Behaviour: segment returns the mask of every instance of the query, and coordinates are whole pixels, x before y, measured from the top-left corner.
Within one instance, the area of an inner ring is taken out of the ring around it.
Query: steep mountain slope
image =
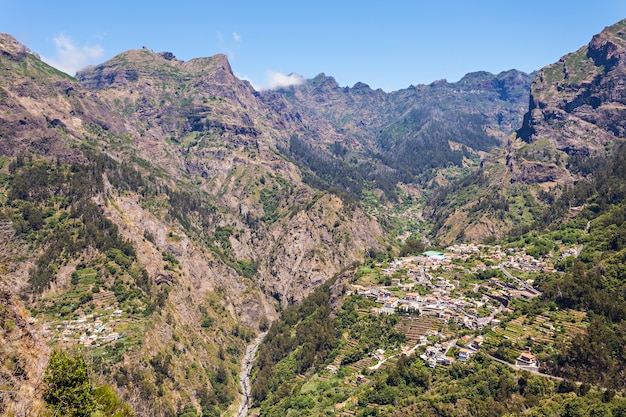
[[[439,82],[388,93],[361,84],[341,89],[333,79],[322,74],[302,85],[278,91],[259,92],[234,76],[225,55],[182,62],[169,52],[156,53],[146,48],[123,53],[100,65],[83,70],[74,79],[51,68],[8,35],[0,35],[0,229],[12,239],[0,247],[0,296],[6,301],[0,315],[3,325],[0,376],[11,392],[0,397],[3,413],[16,401],[22,406],[33,392],[34,403],[40,406],[44,386],[38,385],[49,348],[84,348],[92,359],[97,381],[114,385],[139,415],[177,415],[190,406],[212,416],[236,410],[239,366],[247,343],[288,305],[298,303],[320,285],[370,255],[393,249],[379,219],[368,215],[362,209],[365,196],[388,203],[399,200],[398,185],[430,200],[426,213],[433,219],[440,244],[458,239],[489,240],[542,219],[562,218],[567,212],[553,210],[559,217],[544,216],[549,203],[561,208],[586,202],[583,191],[570,192],[575,179],[596,173],[580,156],[610,151],[612,143],[623,138],[624,22],[593,38],[589,46],[540,71],[532,87],[531,107],[517,138],[509,135],[522,124],[522,109],[528,102],[530,76],[513,70],[500,74],[472,73],[456,83]]]
[[[181,62],[168,53],[157,54],[147,50],[130,51],[78,75],[80,83],[52,69],[8,35],[2,35],[0,61],[4,71],[0,81],[2,166],[1,216],[31,245],[29,274],[15,275],[10,268],[1,270],[10,307],[19,293],[27,297],[37,321],[36,344],[45,339],[66,347],[93,344],[91,351],[103,371],[99,378],[116,384],[140,415],[172,415],[188,405],[219,413],[237,400],[237,372],[245,344],[259,327],[265,327],[281,307],[297,301],[325,280],[363,257],[368,249],[380,249],[382,230],[358,206],[326,193],[316,191],[301,183],[299,169],[276,152],[276,138],[289,136],[288,126],[272,120],[271,114],[248,84],[235,78],[224,56]],[[3,363],[17,353],[18,344],[4,344]],[[93,342],[103,330],[117,343]],[[25,386],[38,375],[32,374],[11,381]]]
[[[626,138],[624,127],[624,94],[626,30],[626,21],[621,21],[593,37],[588,45],[539,71],[531,87],[530,106],[516,137],[511,137],[499,151],[484,159],[479,170],[439,193],[429,202],[427,212],[436,218],[439,237],[446,243],[460,236],[471,239],[502,236],[512,229],[525,230],[544,218],[552,221],[566,214],[561,208],[557,212],[549,205],[576,181],[595,171],[587,162],[590,156],[601,157],[611,153],[615,144]]]
[[[396,186],[398,182],[419,184],[422,188],[435,176],[437,183],[446,183],[448,175],[436,176],[443,169],[452,167],[465,168],[478,164],[478,155],[497,145],[521,123],[523,111],[527,104],[530,76],[513,70],[496,75],[483,72],[469,74],[457,83],[448,83],[444,80],[428,85],[412,86],[404,90],[389,93],[370,89],[365,83],[357,83],[351,88],[341,88],[333,78],[321,74],[301,85],[280,90],[261,93],[261,98],[281,115],[294,115],[307,126],[307,131],[298,131],[282,149],[311,174],[306,179],[317,186],[338,187],[359,198],[364,189],[378,189],[383,191],[386,200],[397,201]]]
[[[0,384],[2,388],[0,392],[0,415],[23,415],[43,409],[43,403],[38,386],[43,374],[47,362],[48,348],[40,336],[29,322],[29,315],[22,301],[14,297],[14,286],[26,280],[26,272],[29,265],[28,252],[26,243],[18,238],[10,222],[3,220],[0,224],[0,338],[2,342],[0,349]]]
[[[513,291],[506,295],[507,309],[498,315],[498,321],[480,329],[479,345],[457,344],[472,331],[458,326],[452,319],[439,321],[440,328],[433,331],[424,322],[431,306],[422,309],[418,318],[400,307],[411,276],[424,279],[426,267],[433,262],[438,283],[447,265],[456,281],[453,289],[468,288],[472,296],[480,293],[487,274],[496,273],[497,260],[486,258],[474,288],[464,281],[473,275],[468,271],[459,273],[457,267],[465,262],[475,265],[471,249],[457,258],[450,249],[450,257],[440,263],[424,259],[416,269],[406,257],[387,264],[370,262],[342,281],[354,290],[350,296],[336,297],[339,279],[290,309],[274,322],[260,351],[253,391],[262,416],[343,414],[360,416],[525,415],[622,415],[626,409],[625,387],[626,363],[626,303],[623,296],[626,286],[626,150],[623,96],[626,21],[622,21],[595,36],[588,46],[539,71],[533,86],[529,112],[521,130],[483,158],[480,169],[434,194],[428,205],[437,223],[440,242],[510,237],[499,242],[510,260],[519,252],[544,256],[548,266],[535,276],[532,266],[516,273],[544,293],[515,299]],[[558,379],[527,370],[520,354],[540,358],[539,370]],[[389,349],[399,329],[416,338],[408,345]],[[454,362],[454,345],[475,351],[472,359]],[[435,290],[418,293],[427,302],[444,302]],[[550,314],[563,315],[569,319],[556,326],[545,321]],[[321,337],[310,341],[303,326],[316,326]],[[419,323],[425,336],[420,340],[408,328]],[[500,285],[515,276],[506,274],[492,280]],[[506,334],[501,341],[490,346],[496,333]],[[566,338],[556,343],[549,341],[558,333]],[[384,286],[378,268],[391,281]],[[576,317],[582,318],[581,327],[572,326]],[[514,355],[501,355],[509,349],[518,349]],[[385,309],[399,301],[396,312]],[[542,329],[533,335],[533,322]],[[457,292],[452,298],[455,306],[459,299]],[[387,272],[398,266],[398,275]]]
[[[580,154],[590,155],[616,139],[626,137],[624,87],[623,80],[626,73],[626,21],[622,21],[594,36],[590,43],[577,51],[562,58],[556,63],[541,69],[532,85],[529,113],[525,116],[524,123],[518,134],[527,143],[547,137],[558,149],[570,155]]]
[[[74,143],[93,131],[110,130],[120,134],[119,126],[115,125],[116,120],[102,103],[90,99],[87,92],[83,90],[67,75],[45,64],[34,54],[9,35],[1,34],[0,39],[0,47],[3,70],[0,92],[2,108],[0,128],[0,148],[3,155],[13,156],[28,151],[38,155],[44,155],[65,160],[81,160],[79,151],[70,149]]]
[[[177,180],[185,180],[208,193],[211,203],[221,208],[220,214],[224,219],[217,225],[241,236],[228,244],[235,258],[257,264],[258,276],[268,292],[283,300],[287,298],[298,300],[306,290],[322,282],[331,270],[337,271],[357,259],[363,248],[376,247],[380,230],[355,207],[349,207],[335,197],[322,195],[301,184],[299,170],[276,153],[277,140],[290,135],[290,127],[273,122],[269,109],[259,102],[254,91],[247,82],[237,80],[224,55],[181,62],[168,53],[157,54],[145,49],[125,53],[97,67],[80,72],[76,77],[84,86],[97,88],[100,96],[134,128],[141,127],[129,147],[120,147],[119,152],[135,156],[166,170]],[[370,224],[369,231],[362,233],[360,226],[346,230],[344,224]],[[329,259],[323,259],[314,252],[326,253]],[[319,214],[313,215],[314,210],[303,211],[305,207],[317,209]],[[353,241],[348,245],[342,241],[343,237]],[[297,238],[298,244],[286,243]],[[124,101],[117,97],[125,94]]]

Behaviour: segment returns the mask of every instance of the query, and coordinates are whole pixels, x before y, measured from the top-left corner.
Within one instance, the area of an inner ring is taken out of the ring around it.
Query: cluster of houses
[[[378,305],[370,310],[373,314],[432,315],[472,330],[479,330],[487,326],[497,326],[501,323],[497,317],[499,313],[506,312],[510,299],[517,297],[533,298],[541,293],[529,283],[522,281],[511,274],[507,268],[518,271],[529,272],[545,271],[550,268],[543,261],[537,260],[522,252],[504,251],[498,246],[462,244],[446,248],[446,253],[431,251],[425,252],[420,256],[409,257],[395,260],[382,273],[391,276],[391,285],[373,286],[351,285],[354,293],[374,299]],[[455,291],[461,284],[458,280],[445,278],[440,275],[453,277],[458,273],[475,273],[489,269],[500,269],[504,274],[503,279],[493,277],[479,284],[465,285],[464,292]],[[444,344],[427,346],[422,358],[431,366],[438,364],[447,364],[456,359],[445,354],[454,345]],[[465,361],[478,351],[483,342],[483,337],[467,336],[458,341],[458,360]],[[536,358],[529,353],[524,353],[518,359],[518,366],[537,367]],[[399,278],[399,271],[406,272],[406,276]]]
[[[511,249],[505,251],[499,245],[491,246],[487,245],[465,244],[451,245],[445,249],[449,254],[447,259],[464,261],[469,259],[477,254],[486,262],[493,265],[499,265],[523,272],[553,272],[554,268],[548,264],[545,260],[539,260],[527,254],[523,251],[518,251]],[[487,264],[479,260],[475,260],[476,267],[470,268],[470,272],[476,272],[480,270],[485,270],[488,268]]]
[[[506,268],[522,271],[536,271],[547,268],[543,261],[539,261],[525,254],[505,253],[498,246],[494,247],[471,245],[457,245],[446,248],[447,254],[431,251],[423,253],[422,255],[395,260],[382,272],[386,275],[393,275],[402,270],[407,270],[405,279],[393,278],[390,286],[377,286],[367,287],[353,284],[353,291],[362,296],[373,298],[380,306],[372,309],[372,313],[385,314],[434,315],[446,320],[453,319],[458,325],[471,329],[480,329],[486,326],[498,325],[499,321],[495,316],[506,309],[511,298],[522,297],[531,298],[541,294],[532,285],[515,278]],[[451,281],[435,275],[442,271],[454,274],[460,272],[473,273],[490,268],[502,270],[508,280],[500,280],[495,276],[479,286],[477,283],[473,290],[478,296],[468,297],[452,294],[459,284],[457,280]],[[480,258],[489,262],[490,266],[474,257],[471,268],[465,268],[459,261],[468,260],[471,255],[480,252]],[[416,287],[422,289],[422,294],[416,291]]]
[[[480,300],[476,300],[460,297],[456,298],[451,296],[450,292],[455,289],[455,285],[446,280],[430,283],[419,281],[418,283],[433,291],[425,296],[415,292],[408,292],[402,297],[394,296],[391,290],[384,288],[371,288],[354,286],[355,291],[362,296],[374,298],[382,306],[371,309],[371,313],[381,314],[434,315],[447,321],[453,319],[456,324],[471,329],[480,329],[489,325],[498,325],[499,321],[494,317],[499,313],[505,310],[505,306],[497,303],[490,297],[483,295]],[[477,311],[482,308],[489,308],[489,316],[479,317]]]
[[[448,365],[457,359],[460,361],[466,361],[470,359],[472,355],[476,353],[481,347],[484,341],[483,336],[473,336],[467,335],[459,339],[427,346],[426,351],[419,357],[423,360],[432,368],[436,367],[437,364]],[[457,358],[447,355],[449,350],[454,347],[458,347],[458,351]]]
[[[60,341],[65,344],[70,345],[78,343],[85,346],[98,346],[103,343],[108,343],[120,339],[120,334],[109,327],[110,320],[120,319],[124,311],[118,309],[110,313],[106,324],[101,317],[94,316],[94,314],[84,315],[74,320],[64,320],[57,325],[55,329],[60,336]]]

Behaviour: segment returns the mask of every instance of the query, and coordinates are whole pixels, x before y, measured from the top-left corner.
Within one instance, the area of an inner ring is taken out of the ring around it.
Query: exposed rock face
[[[131,242],[155,288],[167,288],[167,298],[154,318],[155,326],[144,333],[142,348],[124,359],[130,370],[143,359],[171,349],[172,334],[185,327],[184,338],[194,340],[193,346],[178,342],[177,349],[187,351],[187,360],[210,373],[217,370],[219,346],[243,335],[235,330],[241,325],[248,333],[275,317],[280,308],[302,299],[318,285],[361,258],[370,248],[381,250],[383,229],[358,207],[327,193],[316,191],[302,182],[300,169],[276,151],[278,143],[287,141],[292,132],[307,129],[296,113],[285,119],[260,99],[250,84],[235,77],[225,55],[182,62],[169,53],[155,53],[146,49],[125,52],[103,64],[80,72],[75,80],[46,65],[8,35],[0,39],[0,154],[10,157],[31,151],[35,156],[61,162],[88,163],[82,148],[105,154],[113,160],[137,167],[146,182],[160,190],[154,198],[165,203],[164,209],[151,207],[139,193],[117,191],[104,177],[106,191],[94,198],[105,216],[115,224],[123,238]],[[138,415],[163,415],[171,398],[195,398],[192,383],[173,389],[161,399],[136,396]],[[214,313],[220,311],[218,339],[210,340],[200,326],[209,299]],[[68,290],[72,265],[59,269],[55,292]],[[196,197],[192,206],[173,210],[183,192]],[[176,258],[180,265],[174,273],[163,259],[164,252]],[[27,267],[22,275],[9,277],[23,285],[27,279]],[[182,364],[173,379],[184,380]],[[210,213],[198,220],[200,210]]]
[[[405,89],[387,93],[381,90],[372,90],[367,84],[357,83],[352,87],[341,88],[334,79],[322,73],[300,86],[292,87],[276,92],[261,92],[265,101],[276,107],[277,96],[282,97],[289,103],[290,108],[308,119],[308,125],[318,129],[328,123],[343,136],[343,140],[348,140],[352,137],[360,137],[360,145],[366,146],[373,151],[377,149],[380,132],[406,120],[406,115],[417,109],[436,107],[446,111],[486,116],[485,125],[490,124],[492,133],[504,138],[519,125],[528,99],[530,76],[518,71],[512,70],[496,75],[485,72],[479,72],[468,74],[457,83],[437,82],[427,85],[411,86]],[[326,131],[330,131],[331,127],[325,127]],[[320,135],[328,139],[330,135]]]
[[[562,58],[556,63],[541,69],[532,85],[529,112],[525,115],[523,127],[517,132],[524,141],[531,142],[541,138],[548,138],[553,142],[556,148],[570,155],[577,154],[587,155],[596,152],[616,139],[626,137],[626,19],[596,34],[588,45]]]
[[[188,355],[176,360],[197,361],[199,368],[217,369],[218,345],[233,340],[236,326],[259,328],[262,320],[275,318],[279,309],[306,296],[318,285],[362,258],[368,250],[384,248],[383,228],[345,195],[317,190],[302,180],[311,172],[282,153],[296,136],[301,138],[301,149],[319,151],[317,161],[367,180],[383,178],[394,187],[400,179],[416,179],[415,158],[424,158],[426,169],[444,167],[451,160],[435,157],[442,148],[461,168],[469,156],[484,155],[495,146],[505,144],[509,133],[519,126],[529,90],[529,75],[513,70],[496,75],[482,72],[469,74],[457,83],[439,82],[387,93],[360,83],[342,89],[333,78],[322,74],[302,85],[278,91],[258,92],[235,76],[224,54],[182,62],[171,53],[158,53],[145,49],[125,52],[102,64],[80,72],[74,79],[54,70],[9,36],[0,36],[0,154],[11,157],[29,151],[40,157],[67,162],[87,162],[83,148],[106,154],[110,159],[136,168],[155,192],[146,198],[137,191],[117,190],[111,185],[95,199],[106,218],[112,221],[125,239],[131,242],[155,286],[167,287],[168,300],[144,336],[142,347],[124,359],[129,368],[142,368],[146,358],[172,349],[173,334],[186,335],[173,346]],[[541,71],[534,85],[531,110],[520,133],[528,143],[494,157],[495,164],[485,163],[486,169],[499,170],[501,183],[559,182],[564,163],[555,159],[553,150],[588,153],[621,136],[625,128],[623,82],[624,61],[622,25],[617,30],[607,30],[588,47]],[[498,235],[502,225],[479,210],[469,212],[480,203],[474,201],[449,216],[449,240],[465,231],[481,238]],[[200,327],[207,301],[221,317],[214,341]],[[196,401],[193,393],[199,387],[184,384],[170,389],[171,398]],[[63,291],[72,269],[68,266],[60,270],[58,291]],[[172,254],[180,264],[174,273],[167,265],[163,253]],[[495,198],[486,198],[480,204],[498,208],[507,204]],[[197,197],[177,211],[173,209],[187,194]],[[156,400],[162,415],[168,406],[166,396]],[[185,380],[182,368],[173,367],[174,379]],[[138,403],[151,416],[149,402]],[[471,215],[475,223],[464,229]],[[339,175],[327,168],[326,176]],[[11,278],[25,281],[25,274]],[[542,146],[544,137],[553,145]]]
[[[270,229],[274,243],[264,254],[264,258],[277,260],[268,268],[270,275],[263,284],[274,294],[288,297],[290,302],[299,301],[312,290],[327,280],[328,271],[332,270],[337,273],[348,267],[359,259],[363,252],[358,255],[353,252],[355,248],[370,248],[376,246],[376,242],[372,240],[372,235],[382,235],[382,230],[375,220],[365,215],[362,211],[346,206],[338,197],[324,196],[318,200],[306,211],[301,211],[292,217],[288,225]],[[343,225],[345,218],[363,227],[351,230]],[[283,242],[291,242],[287,246]],[[316,242],[315,246],[310,244]]]
[[[123,122],[110,111],[106,106],[67,75],[41,62],[38,57],[9,35],[0,35],[0,68],[2,72],[0,87],[0,152],[4,155],[15,155],[28,152],[69,162],[84,160],[79,151],[72,146],[78,141],[96,131],[119,134],[124,131]]]
[[[425,212],[435,218],[438,225],[437,235],[445,244],[456,239],[479,240],[502,236],[506,232],[521,225],[510,212],[522,213],[528,206],[542,206],[535,197],[542,191],[556,193],[564,186],[570,185],[578,179],[569,166],[571,156],[586,156],[609,150],[614,142],[626,138],[626,20],[622,20],[593,37],[589,44],[540,70],[532,83],[529,107],[517,136],[506,140],[501,149],[485,156],[478,171],[463,180],[464,194],[470,188],[472,197],[461,201],[455,192],[461,189],[453,187],[442,204],[438,198],[426,208]],[[520,194],[525,199],[524,208],[511,205]],[[505,96],[511,94],[505,89],[501,89]],[[475,82],[472,77],[466,77],[468,82]]]
[[[21,44],[12,36],[8,34],[0,33],[0,44],[2,47],[0,54],[14,61],[18,62],[22,62],[29,55],[33,55],[39,59],[39,55],[36,54],[29,50],[25,45]]]
[[[588,47],[587,56],[593,59],[597,66],[603,66],[606,73],[618,66],[626,67],[626,52],[624,48],[626,37],[626,32],[624,32],[624,24],[622,22],[606,30],[601,33],[594,36]]]
[[[363,256],[363,248],[378,247],[382,229],[371,219],[366,218],[359,208],[348,209],[339,198],[320,197],[302,183],[297,167],[278,156],[274,150],[279,142],[286,140],[292,132],[307,129],[296,114],[284,120],[261,100],[250,84],[235,77],[225,55],[220,55],[183,62],[166,53],[157,53],[144,49],[125,52],[100,65],[78,72],[77,78],[85,88],[96,90],[95,94],[124,120],[139,156],[158,165],[175,176],[187,175],[198,179],[200,186],[214,198],[213,203],[224,209],[221,215],[220,226],[231,225],[239,231],[237,238],[231,236],[229,245],[238,259],[256,260],[258,266],[257,281],[266,293],[286,304],[300,300],[314,288],[347,265]],[[265,223],[271,209],[258,198],[271,192],[279,207],[271,207],[278,220]],[[203,278],[193,278],[195,288],[204,287]],[[336,88],[336,83],[324,82],[321,90]],[[253,325],[257,316],[244,318],[246,323]],[[189,274],[202,276],[201,270],[194,270]],[[208,265],[217,260],[204,259]],[[220,283],[228,286],[232,279]],[[288,209],[292,215],[282,216]]]
[[[489,118],[502,132],[509,131],[517,103],[527,90],[528,76],[515,70],[495,76],[487,73],[470,74],[458,83],[413,87],[392,93],[372,89],[362,82],[351,88],[341,88],[333,78],[321,74],[303,86],[277,92],[255,92],[249,83],[236,79],[224,54],[182,62],[170,53],[156,53],[146,48],[125,52],[100,65],[78,72],[75,81],[43,64],[24,47],[8,37],[3,37],[5,63],[29,61],[28,78],[16,71],[10,87],[1,87],[8,98],[1,114],[0,144],[5,155],[13,155],[27,148],[36,149],[41,156],[80,160],[81,155],[74,145],[87,138],[96,138],[97,145],[117,159],[140,158],[173,178],[190,178],[212,198],[211,203],[221,208],[222,215],[214,227],[231,226],[238,228],[238,238],[230,237],[236,259],[255,260],[258,264],[257,281],[264,291],[284,303],[298,301],[317,285],[360,258],[367,249],[380,247],[382,228],[357,207],[351,207],[338,198],[327,196],[321,198],[302,183],[300,169],[276,154],[275,149],[296,132],[318,140],[315,146],[337,143],[368,158],[367,153],[378,149],[378,132],[396,124],[407,124],[404,114],[415,114],[414,106],[426,99],[443,103],[462,90],[461,95],[494,98],[497,105],[489,107]],[[136,202],[126,201],[124,205],[129,213],[135,213],[128,236],[135,237],[144,229],[156,236],[163,235],[167,225],[153,222],[147,212],[141,212]],[[168,274],[161,274],[158,259],[146,258],[151,275],[169,284]],[[189,272],[205,278],[193,278],[195,288],[213,289],[201,272]],[[378,162],[372,172],[393,174],[398,169]],[[160,242],[159,247],[184,258],[188,253]],[[195,266],[217,262],[214,258],[185,259]],[[109,210],[108,214],[125,230],[130,226]],[[259,200],[262,195],[272,195],[271,204]],[[254,324],[254,316],[244,316],[245,323]],[[401,147],[392,147],[390,152],[400,152]],[[278,219],[265,223],[270,215]],[[24,137],[24,145],[14,139]],[[456,104],[466,99],[458,96]]]
[[[0,415],[12,415],[19,416],[34,415],[43,410],[43,403],[41,399],[41,380],[46,364],[49,350],[40,334],[41,327],[37,328],[32,322],[22,300],[17,297],[15,293],[26,279],[28,269],[32,267],[32,262],[27,245],[16,236],[11,223],[4,219],[0,224],[0,383],[2,387],[0,394]]]
[[[520,171],[516,176],[516,180],[527,183],[544,183],[548,182],[557,183],[562,175],[562,171],[557,165],[531,161],[525,161],[520,164]]]

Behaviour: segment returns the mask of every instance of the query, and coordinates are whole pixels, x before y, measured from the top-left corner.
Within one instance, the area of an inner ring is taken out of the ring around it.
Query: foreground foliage
[[[83,357],[69,355],[62,351],[54,351],[51,356],[43,380],[46,385],[44,399],[49,409],[53,415],[59,415],[71,417],[98,417],[102,416],[125,417],[130,417],[134,415],[129,406],[121,401],[111,387],[105,385],[97,387],[93,386],[91,371]]]

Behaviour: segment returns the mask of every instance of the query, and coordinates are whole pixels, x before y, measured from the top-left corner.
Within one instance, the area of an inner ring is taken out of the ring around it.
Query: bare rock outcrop
[[[560,150],[569,155],[591,155],[617,139],[626,137],[626,19],[612,26],[606,28],[599,34],[594,36],[589,44],[575,52],[565,56],[556,63],[543,68],[538,74],[532,86],[529,111],[525,116],[522,128],[517,133],[524,141],[531,142],[546,137]]]

